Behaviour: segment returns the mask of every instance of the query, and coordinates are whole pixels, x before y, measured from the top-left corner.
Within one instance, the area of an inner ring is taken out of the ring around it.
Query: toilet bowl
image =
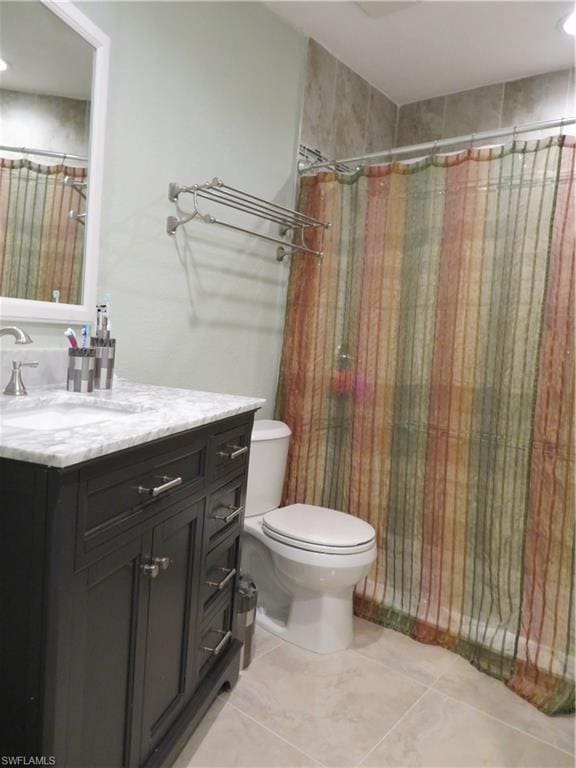
[[[283,422],[266,420],[255,422],[252,436],[242,555],[242,569],[251,575],[258,589],[257,623],[265,629],[297,645],[319,653],[330,653],[347,648],[353,639],[353,593],[355,585],[366,576],[376,557],[375,531],[368,523],[348,514],[327,508],[303,504],[279,507],[285,472],[290,430]]]

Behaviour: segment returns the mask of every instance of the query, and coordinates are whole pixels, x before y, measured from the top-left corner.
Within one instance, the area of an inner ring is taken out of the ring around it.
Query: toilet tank
[[[255,420],[252,432],[245,513],[247,517],[259,515],[276,508],[280,505],[286,467],[288,450],[291,431],[287,425],[280,421],[268,420]]]

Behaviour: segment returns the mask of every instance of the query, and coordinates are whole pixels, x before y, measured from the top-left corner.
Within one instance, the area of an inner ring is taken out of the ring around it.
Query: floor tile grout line
[[[381,738],[361,759],[356,765],[358,767],[363,765],[368,758],[383,742],[393,731],[432,689],[428,686],[426,689],[418,698],[386,732]]]
[[[477,707],[442,690],[435,687],[436,683],[430,687],[430,690],[447,698],[455,702],[466,706],[471,709],[516,731],[524,735],[534,739],[545,745],[553,748],[573,758],[575,757],[575,754],[557,745],[520,728]]]
[[[557,745],[520,728],[501,718],[499,718],[471,704],[466,701],[446,692],[437,686],[441,681],[450,672],[450,668],[442,672],[431,685],[431,689],[459,703],[464,703],[472,709],[504,724],[525,735],[527,735],[545,744],[574,757],[576,752],[571,752]],[[462,658],[467,661],[465,657],[458,656],[460,654],[455,654],[455,658]],[[477,669],[479,674],[487,674],[480,671],[482,670]],[[576,721],[575,728],[576,730]]]
[[[255,655],[254,656],[251,663],[256,661],[261,658],[267,655],[281,646],[284,642],[284,641],[280,639],[277,645],[275,645],[267,650]]]
[[[364,654],[356,648],[348,649],[365,660],[375,661],[387,670],[395,672],[408,680],[425,688],[419,697],[381,738],[361,759],[357,766],[361,766],[397,726],[424,697],[428,692],[433,691],[459,704],[463,704],[472,710],[502,724],[523,735],[573,758],[575,754],[556,744],[516,726],[442,690],[437,686],[443,678],[449,673],[451,669],[445,669],[436,677],[432,683],[425,683],[421,680],[407,673],[389,665],[379,659]],[[227,701],[236,710],[298,752],[317,765],[326,768],[323,764],[281,735],[245,711],[237,705]],[[281,647],[286,642],[280,638],[277,644],[253,658],[253,663]],[[452,662],[456,663],[458,656],[457,654]]]
[[[574,758],[575,754],[554,743],[546,740],[520,728],[502,719],[489,714],[483,710],[456,697],[446,693],[437,687],[442,678],[449,673],[449,669],[445,670],[438,675],[432,683],[425,683],[417,678],[405,672],[391,666],[381,660],[364,654],[356,648],[349,649],[363,658],[376,661],[387,669],[395,672],[403,676],[412,681],[428,687],[428,689],[442,694],[459,703],[464,703],[474,710],[508,726],[521,733],[537,740]],[[454,664],[459,656],[455,654]]]
[[[427,688],[431,688],[444,673],[443,673],[431,683],[426,682],[399,669],[387,664],[379,659],[366,655],[354,648],[350,648],[349,650],[367,660],[376,662],[384,667],[388,670],[407,678],[409,680]]]
[[[438,690],[434,687],[441,681],[443,677],[449,673],[451,668],[455,665],[458,658],[462,658],[455,654],[454,653],[455,658],[453,659],[449,668],[444,670],[435,678],[434,682],[430,684],[430,688],[435,688],[433,689]]]
[[[251,715],[246,712],[238,706],[229,701],[225,701],[228,704],[241,714],[246,717],[283,742],[300,753],[305,757],[321,768],[326,768],[323,763],[319,762],[316,758],[314,758],[306,752],[300,747],[290,742],[284,737]]]

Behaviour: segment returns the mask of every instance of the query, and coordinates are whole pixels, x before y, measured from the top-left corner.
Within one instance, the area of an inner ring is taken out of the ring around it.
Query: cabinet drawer
[[[245,483],[245,477],[242,475],[212,493],[210,497],[205,527],[205,552],[209,551],[235,532],[240,532],[242,525],[244,513]]]
[[[224,592],[228,593],[234,591],[237,579],[239,543],[240,539],[237,535],[231,540],[226,540],[210,552],[205,559],[200,596],[200,607],[201,615],[206,613]]]
[[[98,547],[102,543],[156,514],[159,509],[194,492],[204,483],[206,463],[206,441],[196,441],[180,449],[137,463],[133,463],[100,473],[85,477],[79,492],[79,518],[78,522],[79,558]]]
[[[229,645],[232,638],[232,598],[223,596],[222,604],[214,612],[201,630],[198,652],[198,683],[206,675],[212,666],[220,657]]]
[[[214,479],[224,476],[229,473],[238,473],[247,468],[251,430],[251,421],[223,432],[211,436],[209,450],[210,456],[211,474]]]

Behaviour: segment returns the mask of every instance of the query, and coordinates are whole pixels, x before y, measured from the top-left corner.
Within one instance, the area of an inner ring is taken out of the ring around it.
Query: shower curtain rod
[[[304,173],[321,168],[356,163],[381,158],[390,158],[398,155],[409,154],[416,152],[424,153],[462,144],[468,144],[517,134],[566,126],[576,123],[576,117],[568,117],[500,129],[468,134],[456,137],[400,147],[355,157],[317,162],[307,165],[301,161],[298,165],[298,173]]]
[[[88,162],[88,158],[77,155],[64,152],[60,152],[22,147],[4,145],[0,145],[0,151],[7,151],[40,156],[63,158],[63,160],[73,160],[77,161]]]

